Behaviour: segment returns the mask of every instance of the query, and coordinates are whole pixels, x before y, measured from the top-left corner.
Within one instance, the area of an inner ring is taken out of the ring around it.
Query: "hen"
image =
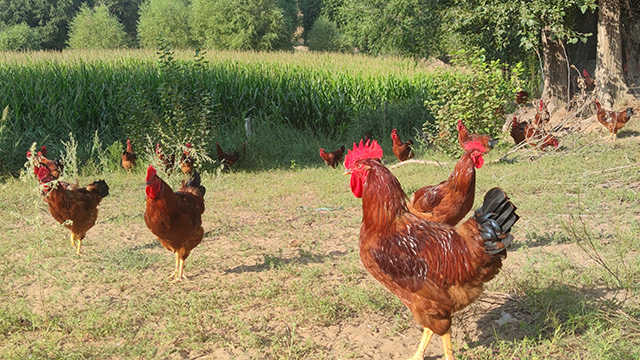
[[[423,187],[413,194],[408,204],[410,212],[419,217],[430,221],[448,224],[453,226],[463,219],[473,206],[476,182],[476,170],[482,167],[484,161],[482,156],[485,150],[484,146],[479,142],[475,140],[465,144],[466,151],[457,163],[448,179],[436,185]]]
[[[586,90],[591,91],[593,91],[595,88],[595,81],[590,75],[585,68],[584,70],[583,68],[583,73],[585,86]]]
[[[36,155],[32,155],[31,151],[27,151],[27,158],[33,167],[34,175],[37,177],[40,166],[44,166],[48,168],[51,176],[55,179],[58,179],[62,174],[64,168],[64,164],[60,158],[55,160],[51,160],[46,158],[47,152],[47,148],[43,145]],[[65,181],[59,180],[58,185],[63,187],[64,189],[71,190],[78,188],[78,182],[70,183]],[[43,190],[42,194],[44,197],[45,193]]]
[[[514,141],[516,145],[517,145],[525,141],[525,129],[528,123],[524,122],[519,123],[516,117],[514,117],[512,121],[511,127],[510,134]]]
[[[539,107],[534,118],[533,123],[536,127],[541,128],[545,126],[548,123],[550,119],[550,115],[547,108],[542,99],[541,99],[539,103]]]
[[[490,137],[488,135],[470,134],[468,128],[463,124],[462,120],[458,120],[457,128],[458,134],[458,139],[460,144],[464,151],[465,148],[465,143],[475,140],[479,141],[485,148],[487,153],[498,143],[498,140]]]
[[[392,151],[401,162],[414,157],[414,153],[411,147],[413,144],[412,140],[408,140],[406,143],[402,142],[402,141],[397,133],[397,129],[393,129],[391,133],[393,144]]]
[[[172,172],[175,165],[175,154],[171,154],[171,156],[167,156],[163,153],[161,144],[157,142],[155,149],[156,155],[160,163],[162,163],[164,167],[164,171],[168,174]]]
[[[608,111],[604,110],[599,101],[596,98],[595,102],[597,119],[600,123],[607,128],[610,133],[608,140],[612,137],[614,142],[617,137],[617,132],[629,121],[631,117],[634,113],[632,108],[630,107],[623,111],[616,112],[614,111]]]
[[[220,146],[218,142],[216,142],[216,150],[217,160],[223,165],[225,170],[229,170],[231,166],[232,166],[239,160],[240,156],[240,152],[236,151],[232,154],[224,152]],[[243,148],[246,149],[246,143],[247,142],[243,143]]]
[[[127,146],[125,151],[124,152],[123,150],[121,163],[123,168],[126,170],[132,170],[133,167],[135,167],[137,157],[135,153],[133,151],[132,145],[130,139],[127,139]]]
[[[326,152],[322,147],[319,151],[320,155],[327,165],[330,166],[335,169],[336,165],[340,164],[343,158],[344,151],[346,146],[342,146],[342,147],[338,149],[331,152]]]
[[[408,211],[405,194],[396,178],[380,161],[382,150],[376,141],[362,145],[362,140],[345,158],[346,174],[351,174],[350,187],[355,196],[362,199],[363,215],[359,243],[361,261],[369,273],[386,287],[410,309],[415,319],[425,329],[418,349],[412,359],[421,360],[434,332],[442,337],[446,359],[453,359],[450,327],[452,314],[462,309],[477,299],[483,291],[483,284],[497,275],[506,256],[506,249],[512,242],[511,227],[518,219],[515,208],[501,188],[494,188],[488,191],[481,206],[471,218],[455,227],[420,219]]]
[[[190,142],[185,144],[185,149],[183,149],[183,154],[181,155],[180,164],[181,169],[184,174],[191,174],[194,170],[194,166],[195,160],[192,155],[191,153],[193,148]]]
[[[103,198],[109,194],[109,188],[104,180],[96,181],[84,188],[80,188],[72,190],[67,190],[57,184],[51,184],[52,181],[56,180],[47,166],[39,166],[37,176],[41,184],[44,184],[44,190],[49,208],[49,210],[54,219],[68,228],[71,232],[71,242],[75,249],[77,254],[81,256],[81,242],[85,237],[88,230],[93,227],[97,219],[98,211],[97,207]]]
[[[518,91],[516,95],[515,102],[516,104],[520,105],[525,103],[528,101],[529,95],[527,91]]]
[[[205,187],[201,186],[200,175],[194,170],[189,179],[178,191],[174,192],[168,184],[158,177],[153,166],[149,166],[146,175],[146,209],[144,215],[144,221],[149,229],[158,239],[163,246],[176,254],[175,270],[169,277],[175,283],[187,278],[184,272],[184,264],[191,251],[202,241],[204,232],[201,217],[205,209],[203,197],[206,191]]]
[[[536,128],[535,126],[527,124],[524,129],[525,139],[528,144],[533,148],[538,149],[542,151],[547,147],[552,146],[557,150],[559,143],[558,139],[551,135],[547,133],[541,128]]]

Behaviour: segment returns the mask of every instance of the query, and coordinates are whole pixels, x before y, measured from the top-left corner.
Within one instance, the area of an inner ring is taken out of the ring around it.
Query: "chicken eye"
[[[362,164],[358,164],[358,168],[362,168]]]

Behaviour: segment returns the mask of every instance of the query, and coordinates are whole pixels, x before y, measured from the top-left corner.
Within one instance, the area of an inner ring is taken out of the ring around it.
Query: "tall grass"
[[[202,109],[193,113],[215,112],[205,117],[214,131],[207,135],[206,150],[212,153],[216,141],[231,152],[247,140],[253,153],[242,166],[263,168],[283,165],[293,161],[303,165],[317,160],[317,147],[328,148],[360,139],[366,135],[386,139],[392,128],[398,128],[408,139],[417,135],[413,130],[434,119],[423,104],[437,90],[437,77],[453,76],[449,71],[430,73],[422,64],[396,58],[377,58],[349,55],[216,52],[194,60],[192,54],[176,52],[172,72],[150,51],[120,51],[1,54],[0,75],[6,85],[0,88],[0,106],[9,106],[10,114],[0,127],[0,174],[18,170],[27,147],[33,141],[47,145],[55,155],[61,151],[60,139],[73,132],[79,144],[78,155],[82,163],[90,156],[95,132],[107,145],[130,138],[140,145],[144,143],[148,134],[155,142],[163,138],[163,121],[169,118],[181,118],[181,124],[190,122],[190,115],[179,117],[192,108]],[[175,96],[167,103],[167,89],[190,89],[180,105]],[[250,118],[256,130],[255,138],[247,139],[244,135],[245,118]],[[196,99],[206,99],[212,103],[208,105]]]

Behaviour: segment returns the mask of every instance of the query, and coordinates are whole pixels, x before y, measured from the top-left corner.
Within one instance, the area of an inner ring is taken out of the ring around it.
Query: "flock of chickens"
[[[445,359],[452,359],[451,316],[473,302],[482,294],[484,283],[494,278],[500,270],[508,248],[514,239],[510,229],[518,220],[516,209],[502,189],[494,188],[485,193],[483,204],[467,219],[463,221],[473,206],[475,196],[476,170],[483,166],[483,157],[497,142],[488,136],[470,133],[461,120],[457,126],[459,143],[464,151],[449,177],[438,184],[426,186],[407,197],[398,179],[382,164],[383,151],[376,140],[361,141],[345,154],[344,146],[332,152],[319,151],[326,164],[334,168],[342,161],[350,178],[350,188],[355,196],[362,199],[363,216],[359,242],[361,260],[365,268],[408,307],[416,320],[425,330],[413,360],[421,360],[433,334],[442,336]],[[186,279],[184,264],[191,251],[201,242],[204,234],[201,216],[205,209],[204,195],[206,191],[194,166],[193,147],[186,143],[180,161],[180,169],[189,176],[175,192],[159,175],[151,164],[146,171],[146,209],[143,217],[147,226],[165,248],[175,253],[176,260],[174,271],[169,277],[174,283]],[[43,194],[52,216],[71,231],[71,242],[80,256],[82,239],[97,220],[97,207],[110,190],[104,179],[83,187],[57,180],[63,170],[63,162],[48,160],[45,146],[37,154],[27,153],[36,176],[43,187]],[[550,117],[541,100],[539,110],[531,123],[513,120],[511,134],[517,144],[523,141],[542,149],[552,145],[557,148],[558,140],[545,132],[544,128]],[[634,113],[630,109],[625,112],[605,112],[596,100],[598,119],[614,134]],[[403,142],[395,128],[391,133],[393,144],[392,151],[401,162],[414,157],[411,141]],[[138,160],[129,139],[122,157],[122,168],[132,169]],[[156,144],[156,155],[167,173],[175,167],[175,156],[163,154],[161,144]],[[217,143],[217,158],[227,169],[239,160],[240,153],[225,154]]]

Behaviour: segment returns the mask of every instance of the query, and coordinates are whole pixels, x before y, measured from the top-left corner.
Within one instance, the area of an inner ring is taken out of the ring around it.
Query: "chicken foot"
[[[174,279],[170,282],[174,283],[179,282],[183,280],[189,280],[184,272],[184,260],[180,258],[178,253],[176,251],[176,263],[174,272],[169,276],[169,279]]]
[[[443,346],[445,358],[447,360],[454,360],[452,348],[451,334],[451,330],[449,329],[442,337],[443,342]]]
[[[423,360],[424,358],[424,353],[434,333],[431,329],[425,327],[423,331],[423,335],[417,350],[413,357],[407,360]]]
[[[76,249],[76,254],[80,256],[82,256],[80,249],[81,249],[81,244],[82,240],[73,233],[72,232],[70,239],[71,237],[71,242],[72,246]],[[77,238],[77,242],[76,244],[76,240]]]

